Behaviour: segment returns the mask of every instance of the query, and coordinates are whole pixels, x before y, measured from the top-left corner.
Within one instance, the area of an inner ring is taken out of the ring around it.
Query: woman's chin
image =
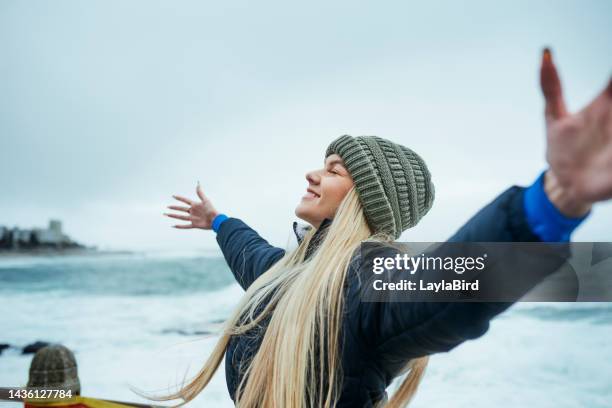
[[[302,217],[303,211],[301,207],[301,204],[298,204],[295,209],[294,212],[295,216],[296,216],[301,219]]]
[[[306,207],[305,203],[301,202],[296,207],[294,212],[297,217],[306,222],[309,222],[310,217],[308,216],[309,212],[307,208],[304,207]]]

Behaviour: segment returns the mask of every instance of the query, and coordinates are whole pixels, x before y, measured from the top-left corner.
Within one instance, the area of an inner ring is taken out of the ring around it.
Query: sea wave
[[[0,263],[0,292],[37,292],[71,294],[106,295],[145,296],[152,295],[176,295],[200,292],[210,292],[231,284],[234,280],[223,258],[219,257],[194,256],[190,257],[153,256],[149,254],[128,254],[104,257],[99,256],[35,258],[17,259]]]
[[[516,305],[512,312],[516,315],[523,316],[546,321],[565,321],[570,322],[579,321],[583,321],[595,324],[612,324],[612,303],[608,302],[604,302],[596,303],[591,302],[587,303],[556,303],[528,304]]]

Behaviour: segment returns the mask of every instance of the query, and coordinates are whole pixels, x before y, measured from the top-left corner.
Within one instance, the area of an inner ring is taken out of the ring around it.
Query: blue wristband
[[[528,224],[532,232],[545,242],[569,242],[571,234],[576,227],[581,224],[583,220],[587,218],[590,212],[579,218],[570,218],[561,213],[548,198],[544,189],[544,170],[532,185],[525,190],[523,204]]]
[[[223,214],[218,214],[214,219],[212,223],[212,230],[213,228],[214,232],[218,232],[219,229],[222,223],[229,218],[227,215]]]

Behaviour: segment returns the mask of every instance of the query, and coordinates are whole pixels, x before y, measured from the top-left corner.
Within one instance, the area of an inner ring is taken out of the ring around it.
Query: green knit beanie
[[[355,137],[343,135],[332,142],[327,148],[325,157],[335,153],[341,157],[353,180],[368,223],[375,233],[381,232],[391,235],[397,240],[403,231],[415,226],[431,207],[436,196],[430,173],[424,161],[417,153],[406,147],[376,136],[363,136]]]
[[[71,391],[78,394],[81,389],[77,371],[77,365],[76,360],[72,351],[62,345],[54,344],[42,348],[38,350],[32,360],[29,371],[29,379],[27,387],[58,388]]]

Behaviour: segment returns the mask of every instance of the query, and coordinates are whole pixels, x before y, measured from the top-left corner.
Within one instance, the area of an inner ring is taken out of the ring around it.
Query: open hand
[[[174,225],[173,228],[184,229],[190,229],[194,228],[207,229],[211,229],[213,220],[218,214],[211,202],[204,194],[198,182],[196,192],[199,199],[195,201],[178,195],[172,195],[177,200],[189,206],[172,205],[167,208],[180,212],[178,214],[172,213],[164,213],[165,216],[172,218],[189,222],[188,224]]]
[[[546,158],[550,166],[547,182],[559,188],[555,196],[550,198],[566,214],[576,216],[587,211],[592,203],[612,199],[612,79],[598,96],[579,112],[569,114],[564,103],[561,84],[550,50],[544,49],[540,74],[541,87],[545,100],[545,111],[547,142]]]

